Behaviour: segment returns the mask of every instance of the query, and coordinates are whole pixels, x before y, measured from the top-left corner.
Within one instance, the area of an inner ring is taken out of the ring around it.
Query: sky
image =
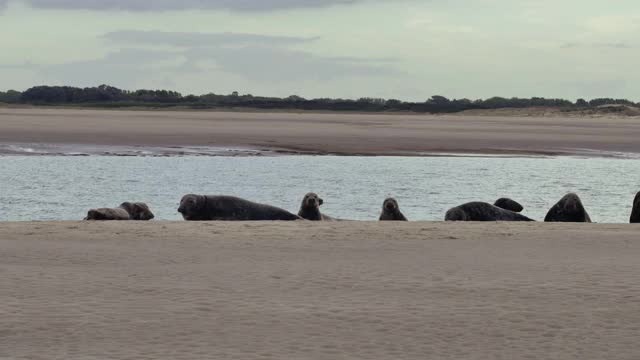
[[[436,94],[451,98],[526,97],[556,97],[569,99],[611,97],[640,101],[640,73],[637,68],[640,57],[640,0],[225,0],[0,0],[0,90],[23,90],[36,85],[94,86],[107,84],[126,89],[171,89],[187,94],[228,94],[234,91],[255,95],[347,98],[376,97],[423,101]]]

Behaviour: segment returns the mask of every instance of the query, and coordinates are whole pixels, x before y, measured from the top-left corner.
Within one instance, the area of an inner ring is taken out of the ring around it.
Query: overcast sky
[[[435,94],[458,98],[485,98],[493,96],[537,96],[570,98],[618,97],[640,100],[640,73],[637,68],[640,57],[640,0],[223,0],[0,0],[0,89],[23,89],[40,84],[95,86],[104,83],[127,89],[146,88],[163,88],[198,94],[211,92],[224,94],[236,91],[258,95],[354,98],[368,96],[422,101]]]

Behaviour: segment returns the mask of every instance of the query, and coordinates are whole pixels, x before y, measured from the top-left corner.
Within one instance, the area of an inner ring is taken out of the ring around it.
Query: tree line
[[[385,111],[403,111],[433,113],[450,113],[475,109],[547,107],[570,109],[584,109],[598,107],[604,105],[619,105],[640,106],[640,104],[624,99],[601,98],[592,100],[578,99],[575,103],[569,100],[537,97],[529,98],[511,98],[495,97],[477,100],[461,99],[449,99],[443,96],[435,95],[423,102],[408,102],[395,99],[369,98],[362,98],[355,100],[326,98],[308,99],[295,95],[284,98],[255,96],[250,94],[242,95],[237,92],[225,95],[211,93],[202,95],[183,95],[179,92],[164,90],[142,90],[129,91],[106,85],[82,88],[66,86],[35,86],[23,92],[11,90],[0,93],[0,102],[14,104],[51,105],[71,105],[108,108],[140,106],[149,107],[185,107],[198,109],[217,108],[239,108],[313,110],[381,112]]]

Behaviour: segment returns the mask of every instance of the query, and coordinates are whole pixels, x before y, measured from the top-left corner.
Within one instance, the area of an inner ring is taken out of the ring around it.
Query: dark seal
[[[630,218],[630,223],[640,223],[640,192],[638,192],[634,199],[632,211]]]
[[[335,219],[329,216],[322,214],[320,210],[320,206],[324,203],[323,199],[319,197],[316,193],[307,193],[304,197],[301,204],[298,214],[301,218],[312,221],[335,221]]]
[[[84,220],[96,220],[103,221],[118,220],[122,221],[127,220],[134,220],[145,221],[153,219],[154,215],[150,210],[147,204],[143,203],[136,203],[126,202],[115,208],[108,208],[92,209],[88,211],[87,216]]]
[[[397,201],[393,198],[388,198],[384,200],[382,207],[382,212],[379,219],[381,221],[408,221],[407,219],[400,210]]]
[[[549,210],[544,220],[546,222],[579,222],[590,223],[592,222],[578,195],[574,193],[570,193],[566,195]]]
[[[302,218],[283,209],[265,204],[260,204],[236,197],[230,196],[213,196],[189,194],[184,196],[181,201],[178,210],[186,221],[254,221],[301,220]]]
[[[515,201],[509,198],[499,198],[494,204],[494,205],[500,208],[518,213],[522,212],[524,208],[522,205]]]
[[[534,220],[515,212],[503,209],[488,203],[480,202],[472,202],[452,208],[446,212],[445,221],[534,221]]]

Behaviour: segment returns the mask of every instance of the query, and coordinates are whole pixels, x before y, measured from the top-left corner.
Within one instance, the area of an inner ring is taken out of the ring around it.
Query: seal
[[[632,211],[630,218],[630,223],[640,223],[640,192],[638,192],[634,199]]]
[[[400,210],[397,201],[393,198],[388,198],[384,200],[382,207],[382,212],[379,219],[381,221],[408,221],[407,219]]]
[[[518,213],[522,212],[524,208],[522,205],[515,201],[509,198],[499,198],[494,204],[494,205],[500,208]]]
[[[503,209],[488,203],[480,202],[471,202],[450,209],[446,212],[445,221],[534,221],[534,220],[515,212]]]
[[[127,220],[136,220],[145,221],[153,219],[154,215],[151,211],[146,203],[137,203],[125,202],[116,208],[106,208],[92,209],[88,211],[87,216],[84,220],[101,220],[103,221],[118,220],[122,221]]]
[[[240,198],[232,196],[214,195],[201,195],[189,194],[184,196],[181,200],[178,212],[182,214],[184,220],[191,221],[272,221],[280,220],[284,221],[297,220],[302,220],[302,218],[283,209],[269,205],[256,203]]]
[[[336,219],[326,215],[322,214],[320,210],[320,206],[324,203],[323,199],[319,197],[316,193],[310,192],[305,195],[302,201],[298,214],[301,218],[312,221],[335,221]]]
[[[130,213],[133,220],[145,221],[154,219],[156,217],[155,216],[151,211],[149,207],[146,203],[138,202],[134,203],[133,204],[133,211]]]
[[[592,222],[578,195],[574,193],[569,193],[556,203],[548,212],[544,220],[546,222],[579,222],[590,223]]]

